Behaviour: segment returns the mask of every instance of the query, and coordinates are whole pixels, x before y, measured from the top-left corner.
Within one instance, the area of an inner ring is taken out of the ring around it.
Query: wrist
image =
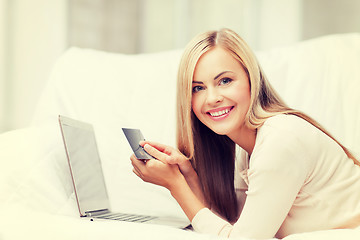
[[[198,176],[195,170],[191,167],[191,169],[185,173],[182,173],[184,176],[186,180],[190,186],[198,182],[199,180]]]
[[[197,175],[195,171],[192,166],[191,162],[190,161],[186,161],[184,162],[180,164],[179,163],[179,167],[181,171],[181,172],[187,180],[188,177],[189,178],[193,177],[194,175],[198,176]]]
[[[177,194],[175,193],[178,192],[186,186],[187,186],[187,182],[185,178],[181,173],[180,175],[173,179],[169,185],[168,189],[173,196]]]

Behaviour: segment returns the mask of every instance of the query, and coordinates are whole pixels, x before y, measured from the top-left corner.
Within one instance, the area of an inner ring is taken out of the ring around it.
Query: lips
[[[221,120],[225,118],[229,115],[233,108],[233,106],[229,107],[225,107],[213,109],[209,111],[205,112],[214,120]]]

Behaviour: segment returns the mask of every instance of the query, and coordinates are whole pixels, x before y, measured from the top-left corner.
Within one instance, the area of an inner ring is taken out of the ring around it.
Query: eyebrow
[[[203,84],[203,82],[199,81],[192,81],[193,84]]]
[[[224,71],[220,73],[214,77],[214,80],[216,80],[224,74],[232,71]],[[203,84],[203,82],[199,81],[194,81],[191,83],[199,84]]]
[[[219,77],[226,73],[231,72],[229,71],[224,71],[220,73],[214,77],[214,80],[218,79]]]

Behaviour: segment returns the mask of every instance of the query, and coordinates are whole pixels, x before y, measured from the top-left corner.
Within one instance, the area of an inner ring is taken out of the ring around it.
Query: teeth
[[[216,117],[220,116],[229,112],[231,110],[227,109],[225,110],[224,110],[217,112],[210,113],[211,116]]]

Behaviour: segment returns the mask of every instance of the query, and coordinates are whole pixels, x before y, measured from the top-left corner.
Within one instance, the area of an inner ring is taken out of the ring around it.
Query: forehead
[[[221,72],[225,71],[229,71],[237,73],[244,71],[242,66],[238,60],[227,50],[219,46],[216,46],[205,53],[201,56],[195,67],[193,79],[195,80],[199,80],[208,78],[212,78]]]

